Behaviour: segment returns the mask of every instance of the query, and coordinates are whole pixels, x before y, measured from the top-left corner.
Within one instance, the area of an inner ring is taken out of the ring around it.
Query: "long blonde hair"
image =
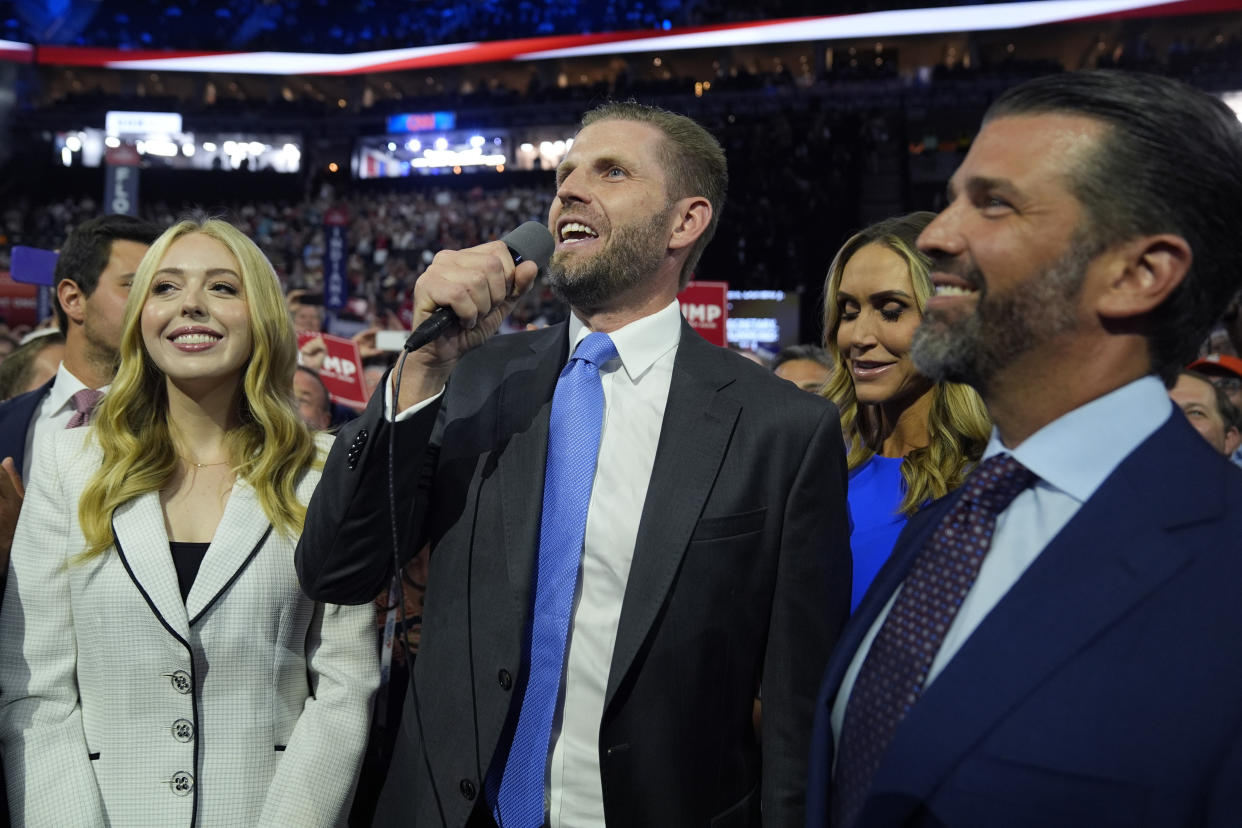
[[[228,432],[226,440],[232,471],[254,489],[265,514],[279,532],[295,536],[301,530],[306,508],[296,498],[296,485],[303,472],[318,460],[314,439],[293,408],[292,379],[296,364],[296,340],[278,280],[265,256],[248,237],[223,220],[183,220],[160,235],[139,265],[125,306],[118,373],[92,417],[92,434],[104,453],[101,465],[85,487],[77,509],[87,548],[81,558],[94,558],[113,544],[112,515],[119,506],[145,493],[161,490],[175,474],[178,458],[169,425],[166,379],[145,350],[141,328],[141,311],[149,295],[153,277],[172,243],[185,235],[200,233],[221,242],[237,259],[249,316],[253,349],[244,371],[238,414],[241,423]]]
[[[824,307],[824,346],[832,357],[834,371],[820,393],[838,406],[848,448],[847,463],[851,471],[868,462],[880,449],[884,435],[879,405],[859,403],[846,357],[835,343],[842,314],[837,300],[844,268],[853,255],[868,244],[880,244],[902,257],[908,268],[917,307],[921,315],[933,290],[929,275],[930,261],[916,248],[916,238],[936,215],[925,211],[879,221],[852,236],[835,256],[825,282]],[[899,510],[912,515],[927,501],[943,496],[958,486],[982,454],[990,435],[991,422],[981,398],[971,387],[956,383],[937,383],[933,385],[928,425],[929,444],[906,454],[900,467],[906,488]]]

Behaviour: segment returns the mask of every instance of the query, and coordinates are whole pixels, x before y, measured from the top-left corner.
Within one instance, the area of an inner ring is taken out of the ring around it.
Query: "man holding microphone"
[[[439,255],[415,286],[415,322],[448,307],[458,323],[401,362],[363,416],[343,428],[309,512],[297,562],[305,590],[318,600],[368,602],[422,542],[432,544],[422,641],[398,747],[376,823],[397,826],[760,825],[801,825],[812,707],[819,676],[848,609],[850,579],[844,457],[837,413],[828,403],[701,339],[683,322],[676,299],[718,223],[727,180],[723,151],[707,131],[684,116],[623,102],[591,111],[560,168],[549,220],[555,246],[547,278],[573,309],[568,323],[537,331],[495,337],[503,318],[536,278],[536,261],[514,262],[501,241]],[[752,711],[762,686],[762,735],[752,725]],[[389,510],[389,438],[395,512]]]

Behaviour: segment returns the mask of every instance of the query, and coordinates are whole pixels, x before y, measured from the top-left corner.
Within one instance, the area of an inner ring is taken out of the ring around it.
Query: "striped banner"
[[[786,43],[1013,29],[1068,22],[1222,12],[1242,9],[1242,0],[1035,0],[1020,2],[941,7],[681,28],[664,31],[647,30],[553,36],[486,42],[474,42],[346,54],[264,52],[145,51],[55,46],[33,47],[34,61],[40,65],[101,67],[125,70],[292,75],[349,75],[472,64]],[[0,59],[29,59],[32,47],[0,40]]]

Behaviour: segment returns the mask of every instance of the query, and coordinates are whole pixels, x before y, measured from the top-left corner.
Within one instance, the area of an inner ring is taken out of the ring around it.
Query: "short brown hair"
[[[685,287],[705,248],[713,236],[724,208],[728,182],[727,162],[721,145],[703,126],[686,116],[630,100],[605,103],[585,113],[581,121],[582,128],[605,120],[619,120],[646,123],[661,131],[666,139],[659,148],[668,176],[668,197],[670,201],[691,196],[705,196],[712,208],[712,216],[707,228],[691,249],[680,274],[680,286]]]
[[[114,241],[123,240],[149,246],[161,235],[162,228],[155,224],[124,214],[106,214],[86,221],[76,227],[68,236],[59,253],[54,272],[54,283],[57,287],[62,280],[74,281],[85,297],[89,298],[97,288],[99,277],[108,265]],[[68,317],[57,298],[54,302],[59,327],[62,334],[68,333]]]

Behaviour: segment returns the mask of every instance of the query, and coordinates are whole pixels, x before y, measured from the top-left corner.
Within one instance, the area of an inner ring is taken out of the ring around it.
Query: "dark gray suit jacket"
[[[609,675],[599,745],[605,813],[609,826],[741,826],[764,825],[801,825],[813,701],[828,653],[848,613],[850,577],[845,459],[837,414],[832,405],[709,343],[684,326],[655,461],[637,538]],[[441,401],[396,427],[395,469],[401,556],[408,557],[426,539],[432,547],[421,651],[415,666],[415,686],[377,824],[463,826],[480,798],[494,752],[504,750],[525,681],[524,647],[538,534],[550,404],[557,377],[567,358],[566,326],[495,338],[462,359]],[[369,601],[383,588],[393,568],[387,490],[387,425],[378,393],[364,416],[343,427],[311,504],[296,560],[305,590],[316,599],[347,603]],[[764,710],[761,745],[751,725],[752,703],[762,684]]]

